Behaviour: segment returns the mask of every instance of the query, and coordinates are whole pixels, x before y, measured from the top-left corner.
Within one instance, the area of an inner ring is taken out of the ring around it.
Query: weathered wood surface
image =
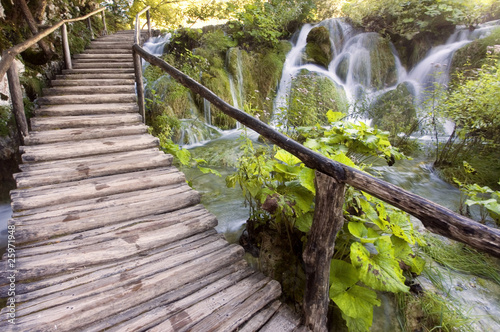
[[[211,91],[164,61],[147,52],[137,44],[132,47],[135,52],[152,64],[161,68],[182,84],[195,93],[206,99],[226,114],[237,120],[242,124],[254,130],[278,146],[293,154],[303,161],[306,166],[333,177],[339,181],[360,189],[420,219],[426,228],[430,231],[467,244],[474,248],[500,258],[500,230],[483,225],[424,198],[361,171],[337,162],[311,150],[275,130],[270,126],[225,102]]]
[[[281,290],[279,284],[250,268],[242,258],[244,253],[241,247],[227,242],[214,228],[217,223],[216,217],[200,205],[200,195],[186,184],[184,175],[171,165],[173,157],[160,151],[158,140],[148,134],[134,98],[124,101],[121,88],[132,89],[135,81],[117,71],[104,74],[70,74],[59,76],[37,110],[26,145],[21,147],[23,163],[15,177],[18,189],[11,191],[13,216],[8,224],[15,225],[16,249],[16,268],[0,269],[0,297],[7,297],[9,288],[7,277],[14,272],[16,276],[16,325],[9,324],[6,308],[0,314],[0,331],[144,331],[225,331],[244,330],[293,331],[299,324],[299,318],[291,313],[279,301]],[[105,43],[117,40],[110,48],[104,48],[101,41],[94,41],[101,53],[86,51],[96,72],[101,72],[97,66],[109,56],[132,61],[129,42],[128,49],[113,50],[134,36],[128,32],[102,38]],[[74,64],[82,63],[83,55],[76,57]],[[92,79],[97,85],[94,93]]]

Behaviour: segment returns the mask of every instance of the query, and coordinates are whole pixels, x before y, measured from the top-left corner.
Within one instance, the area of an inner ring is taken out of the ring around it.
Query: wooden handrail
[[[2,51],[2,58],[0,61],[0,78],[3,77],[17,55],[24,51],[62,26],[63,24],[68,23],[84,20],[100,12],[104,11],[107,7],[102,7],[84,16],[78,18],[68,19],[63,20],[57,23],[51,27],[46,29],[34,36],[33,36],[22,43],[16,45],[9,49]]]
[[[133,55],[136,86],[138,99],[137,101],[139,109],[139,113],[142,115],[144,124],[146,122],[145,113],[145,98],[143,81],[142,74],[142,62],[140,57],[134,50]],[[148,36],[150,39],[152,35],[151,30],[150,11],[150,6],[148,6],[136,14],[135,27],[134,37],[134,41],[136,45],[141,45],[140,20],[140,16],[146,12],[147,14]]]

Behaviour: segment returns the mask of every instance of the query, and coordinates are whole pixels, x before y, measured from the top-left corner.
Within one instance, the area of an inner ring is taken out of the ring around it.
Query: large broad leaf
[[[312,169],[305,167],[300,171],[298,178],[299,176],[299,181],[302,186],[306,188],[314,194],[316,194],[314,181],[315,177],[315,171]]]
[[[405,279],[402,274],[399,262],[394,255],[394,250],[389,236],[381,236],[374,244],[378,254],[372,255],[361,243],[355,242],[351,245],[351,250],[350,257],[353,265],[359,269],[360,277],[361,281],[367,285],[377,290],[396,292],[406,292],[410,289],[404,283]]]
[[[362,222],[354,222],[352,221],[348,223],[348,228],[350,233],[354,236],[360,239],[361,243],[372,243],[376,241],[380,236],[380,235],[371,228],[367,228]]]
[[[352,331],[367,331],[372,324],[373,314],[373,306],[379,306],[380,302],[377,298],[377,294],[372,290],[356,285],[359,280],[357,269],[347,262],[339,260],[332,260],[330,272],[330,281],[331,285],[329,295],[331,299],[335,302],[342,312],[344,319],[352,326],[358,326]]]
[[[297,218],[295,222],[294,226],[302,232],[307,233],[310,231],[312,225],[313,219],[313,213],[306,213]]]
[[[425,265],[425,260],[415,255],[412,249],[408,243],[404,240],[400,238],[396,237],[391,237],[391,240],[394,246],[394,254],[396,258],[404,262],[408,266],[409,266],[412,272],[418,274],[422,272]]]
[[[339,112],[335,112],[331,110],[329,110],[326,115],[329,122],[331,123],[336,122],[340,120],[346,116],[344,113]]]
[[[274,158],[287,164],[288,165],[293,166],[301,162],[300,159],[299,159],[292,154],[288,152],[285,150],[279,149],[281,150],[278,150],[274,157]]]
[[[398,210],[394,210],[389,215],[389,225],[391,229],[393,234],[398,237],[413,245],[415,243],[415,239],[413,235],[413,226],[408,217],[404,212]]]
[[[312,205],[314,201],[314,196],[311,192],[301,185],[296,181],[291,181],[286,183],[286,187],[284,193],[289,199],[295,203],[294,208],[299,208],[302,213],[306,213],[307,212],[312,211]]]

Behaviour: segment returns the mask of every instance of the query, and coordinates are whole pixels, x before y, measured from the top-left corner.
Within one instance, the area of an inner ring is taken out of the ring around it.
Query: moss
[[[369,109],[368,114],[372,121],[372,125],[390,132],[390,137],[393,142],[399,133],[410,133],[415,130],[418,123],[416,112],[416,108],[414,104],[414,97],[410,92],[406,84],[402,82],[396,89],[389,91],[380,97]]]
[[[328,30],[323,26],[312,28],[307,37],[306,52],[309,61],[320,65],[327,68],[333,57],[332,46]]]
[[[495,28],[489,36],[485,37],[486,38],[477,39],[456,51],[454,55],[451,63],[450,72],[453,73],[457,71],[461,71],[475,69],[480,68],[484,64],[487,57],[487,47],[500,44],[500,28]]]
[[[0,106],[0,137],[4,137],[10,134],[10,129],[8,129],[14,125],[13,115],[9,107],[5,106]]]
[[[368,40],[370,52],[371,66],[371,87],[378,89],[393,85],[397,82],[397,72],[395,58],[392,52],[389,40],[374,34],[375,37]]]
[[[329,110],[345,113],[347,113],[348,105],[344,90],[327,77],[322,76],[303,70],[296,78],[293,82],[290,97],[290,105],[287,113],[289,125],[296,126],[310,126],[318,123],[327,124],[326,113]]]

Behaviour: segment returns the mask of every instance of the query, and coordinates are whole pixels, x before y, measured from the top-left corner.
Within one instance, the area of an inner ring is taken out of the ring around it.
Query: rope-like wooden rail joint
[[[56,30],[62,26],[63,24],[68,23],[84,20],[105,10],[107,7],[102,7],[84,16],[76,18],[63,20],[33,36],[28,39],[22,43],[16,45],[9,49],[3,51],[2,55],[2,59],[0,61],[0,79],[3,77],[17,55],[24,51]]]
[[[430,231],[467,244],[474,248],[500,258],[500,230],[483,225],[424,198],[368,174],[332,160],[305,147],[301,144],[278,132],[268,125],[240,110],[233,107],[221,99],[211,91],[191,78],[159,58],[147,52],[137,44],[132,47],[142,58],[164,70],[180,83],[195,93],[206,99],[226,114],[232,117],[244,125],[254,130],[278,146],[297,156],[308,167],[317,170],[334,178],[339,182],[344,182],[356,188],[364,191],[408,213],[421,220],[425,227]]]

